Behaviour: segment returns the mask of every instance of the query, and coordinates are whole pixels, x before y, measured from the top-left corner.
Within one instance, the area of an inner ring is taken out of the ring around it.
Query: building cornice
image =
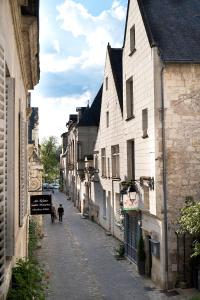
[[[23,80],[26,91],[33,88],[39,81],[39,24],[38,17],[30,15],[22,15],[21,10],[21,5],[27,5],[28,1],[16,0],[9,0],[10,3],[11,13],[13,21],[13,25],[15,36],[18,54],[22,75]]]

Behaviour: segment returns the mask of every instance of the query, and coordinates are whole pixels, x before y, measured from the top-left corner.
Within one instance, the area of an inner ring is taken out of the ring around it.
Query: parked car
[[[53,184],[53,188],[55,189],[59,189],[59,184]]]
[[[54,188],[53,184],[47,183],[43,183],[43,190],[53,190]]]

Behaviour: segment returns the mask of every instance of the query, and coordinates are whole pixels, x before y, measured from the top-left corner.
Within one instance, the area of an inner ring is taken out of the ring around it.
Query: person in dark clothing
[[[54,222],[54,221],[56,218],[56,210],[54,205],[52,205],[51,208],[51,220],[53,224]]]
[[[60,206],[58,208],[59,221],[62,222],[62,218],[64,213],[64,207],[63,209],[62,204],[60,204]]]

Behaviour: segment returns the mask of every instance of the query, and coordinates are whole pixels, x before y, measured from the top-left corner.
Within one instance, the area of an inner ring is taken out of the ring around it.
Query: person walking
[[[64,213],[64,207],[63,209],[62,204],[60,204],[60,206],[58,208],[59,222],[62,222],[62,218]]]
[[[52,205],[51,208],[51,220],[53,224],[54,222],[54,221],[56,218],[56,210],[54,205]]]

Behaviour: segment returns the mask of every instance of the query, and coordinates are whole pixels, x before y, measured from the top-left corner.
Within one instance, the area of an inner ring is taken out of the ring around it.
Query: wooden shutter
[[[5,68],[4,49],[3,49],[0,44],[0,287],[2,284],[4,279],[4,275],[5,253],[5,186],[4,182],[5,178],[5,149],[4,151],[5,145]]]
[[[5,202],[6,224],[6,256],[14,256],[14,218],[15,196],[15,168],[16,170],[15,161],[15,146],[14,148],[15,142],[15,79],[8,77],[10,78],[6,78],[6,133],[5,150],[6,148],[5,155],[5,163],[6,161],[5,170]]]
[[[23,226],[24,218],[25,215],[27,210],[27,128],[25,119],[24,119],[22,114],[20,111],[19,116],[19,226]]]

